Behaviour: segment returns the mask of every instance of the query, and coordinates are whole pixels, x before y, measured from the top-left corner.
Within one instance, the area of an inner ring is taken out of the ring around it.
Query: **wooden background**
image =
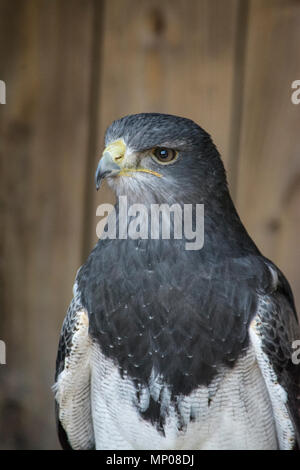
[[[1,152],[0,303],[0,338],[7,343],[7,365],[0,365],[0,448],[54,448],[58,446],[54,426],[53,401],[51,389],[59,330],[72,294],[71,289],[76,271],[95,242],[96,204],[113,199],[107,188],[96,194],[94,184],[94,172],[101,153],[104,129],[114,119],[126,114],[147,111],[168,112],[192,118],[212,134],[225,162],[232,193],[245,225],[263,253],[277,263],[291,282],[300,309],[299,243],[300,233],[300,107],[291,103],[291,83],[300,77],[300,0],[0,0],[0,79],[5,80],[7,88],[6,105],[0,105]]]

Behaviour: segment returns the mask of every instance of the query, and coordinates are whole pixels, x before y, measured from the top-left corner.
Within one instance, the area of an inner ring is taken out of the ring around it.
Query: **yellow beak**
[[[105,177],[109,175],[114,176],[112,175],[132,176],[132,173],[139,172],[149,173],[158,177],[162,177],[161,174],[152,170],[144,168],[132,168],[124,167],[122,164],[125,157],[126,149],[126,145],[123,139],[119,139],[106,147],[100,160],[96,172],[95,177],[96,189],[99,189],[102,181]]]

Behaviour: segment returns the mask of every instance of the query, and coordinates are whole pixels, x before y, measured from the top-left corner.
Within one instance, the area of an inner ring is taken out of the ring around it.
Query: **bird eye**
[[[177,153],[175,150],[166,148],[158,147],[153,150],[153,154],[156,160],[157,160],[161,163],[169,163],[174,160],[177,154]]]

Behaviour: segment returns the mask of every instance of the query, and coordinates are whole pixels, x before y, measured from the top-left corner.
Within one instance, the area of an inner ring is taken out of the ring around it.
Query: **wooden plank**
[[[7,84],[7,104],[0,107],[1,133],[1,204],[4,214],[1,230],[1,276],[4,282],[1,307],[1,338],[7,342],[7,366],[1,366],[0,416],[0,447],[5,448],[54,448],[57,444],[54,426],[52,386],[59,329],[72,293],[71,289],[76,270],[81,263],[82,231],[84,227],[84,195],[89,118],[89,96],[93,10],[93,0],[52,1],[44,0],[1,1],[0,28],[0,51],[1,77]]]
[[[300,78],[300,3],[292,0],[285,1],[277,0],[252,0],[250,4],[249,21],[249,33],[247,49],[242,129],[238,185],[238,206],[243,220],[258,246],[264,254],[278,264],[291,282],[300,311],[299,241],[300,237],[300,141],[299,137],[300,107],[291,103],[291,85],[293,81]]]
[[[229,0],[225,2],[218,0],[166,0],[162,2],[158,0],[128,0],[123,2],[118,0],[105,1],[105,14],[103,28],[103,43],[99,51],[102,63],[98,94],[99,108],[99,130],[95,145],[95,168],[103,146],[103,136],[105,128],[115,119],[127,114],[143,112],[163,112],[185,116],[194,120],[211,133],[227,165],[229,161],[229,151],[231,144],[231,126],[234,90],[233,86],[236,52],[236,40],[239,4],[236,0]],[[95,206],[101,202],[114,199],[106,187],[95,197],[91,215],[94,224],[93,239],[88,245],[89,250],[96,239],[95,230],[96,223]]]

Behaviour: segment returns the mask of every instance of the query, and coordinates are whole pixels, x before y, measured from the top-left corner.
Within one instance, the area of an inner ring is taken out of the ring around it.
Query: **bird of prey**
[[[293,358],[294,342],[300,339],[300,331],[291,289],[282,272],[261,254],[242,224],[229,194],[224,167],[219,154],[209,135],[192,120],[155,112],[127,116],[113,122],[106,132],[104,152],[96,172],[97,189],[105,177],[118,198],[126,196],[128,205],[141,204],[148,212],[153,204],[204,205],[204,244],[199,250],[186,250],[186,237],[138,237],[102,237],[76,275],[73,298],[63,324],[59,344],[54,387],[59,438],[64,449],[296,449],[300,446],[300,367]],[[116,223],[119,231],[121,216],[117,212]],[[174,227],[175,217],[169,223]]]

